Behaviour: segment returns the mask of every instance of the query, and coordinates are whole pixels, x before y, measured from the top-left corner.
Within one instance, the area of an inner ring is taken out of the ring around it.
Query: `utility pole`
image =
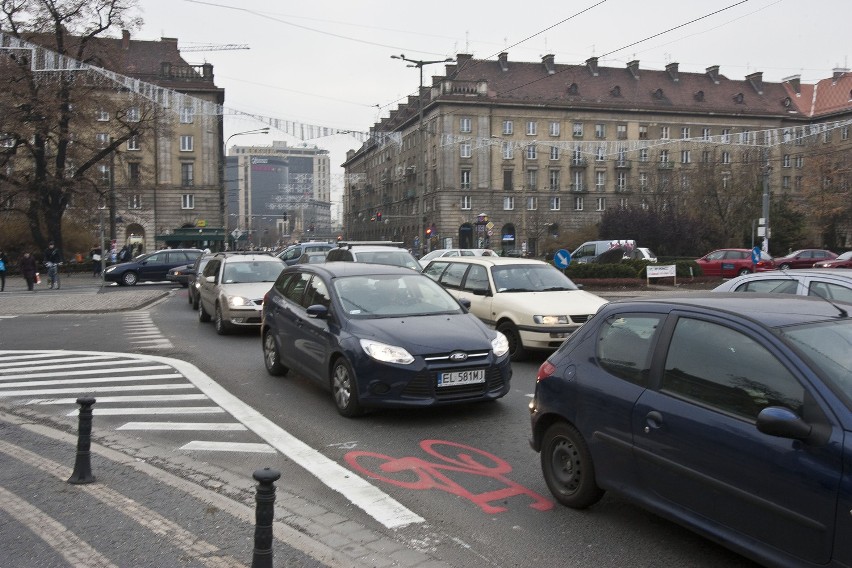
[[[225,177],[227,150],[227,146],[231,138],[242,135],[253,134],[269,134],[270,127],[264,127],[262,128],[239,132],[232,134],[225,139],[220,157],[219,170],[219,192],[220,222],[223,232],[227,231],[226,214],[226,193],[225,186],[226,182]],[[227,234],[223,234],[223,248],[227,243]]]
[[[770,206],[769,181],[769,176],[771,169],[769,165],[768,156],[769,148],[764,146],[763,153],[762,182],[763,193],[762,200],[762,212],[764,236],[762,247],[763,252],[769,255],[770,224],[769,222]]]
[[[424,133],[423,118],[423,67],[426,65],[453,62],[454,58],[448,58],[441,60],[417,60],[406,58],[404,54],[390,56],[391,58],[405,61],[409,63],[408,67],[417,67],[419,72],[418,109],[419,114],[418,121],[418,141],[417,194],[418,209],[417,222],[417,239],[422,241],[420,254],[417,254],[418,258],[428,250],[423,250],[425,243],[424,223],[425,211],[425,159],[426,145]]]

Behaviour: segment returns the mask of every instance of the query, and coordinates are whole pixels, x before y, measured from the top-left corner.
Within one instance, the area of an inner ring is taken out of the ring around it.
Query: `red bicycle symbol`
[[[513,470],[506,461],[491,454],[463,444],[439,440],[425,440],[420,442],[420,447],[427,453],[444,463],[434,463],[415,457],[394,458],[383,454],[364,451],[352,451],[345,455],[346,462],[354,469],[368,476],[400,487],[419,490],[438,489],[470,500],[487,513],[497,513],[507,511],[506,507],[490,505],[492,502],[526,494],[533,502],[528,506],[541,511],[552,509],[553,502],[504,476]],[[454,472],[486,477],[503,485],[498,489],[473,494],[443,472]],[[443,446],[449,447],[449,452],[455,452],[454,456],[443,455],[437,448]],[[369,459],[373,468],[362,465]]]

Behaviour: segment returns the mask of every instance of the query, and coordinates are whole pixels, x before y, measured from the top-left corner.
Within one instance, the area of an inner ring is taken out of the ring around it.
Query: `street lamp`
[[[242,135],[253,134],[269,134],[270,127],[264,127],[256,129],[239,132],[232,134],[226,138],[222,147],[222,153],[220,157],[219,172],[219,199],[220,201],[219,206],[220,222],[223,232],[226,230],[226,201],[225,178],[225,165],[227,150],[227,146],[231,138]],[[223,233],[223,239],[227,238]],[[223,244],[228,241],[223,240]]]
[[[422,97],[423,85],[423,67],[426,65],[442,63],[453,62],[454,58],[448,58],[441,60],[417,60],[406,58],[404,54],[392,55],[390,57],[394,59],[399,59],[409,63],[408,67],[415,67],[419,69],[418,112],[419,112],[418,127],[418,145],[419,143],[417,178],[418,217],[417,230],[417,238],[425,241],[424,228],[425,204],[425,156],[426,146],[424,138],[423,125],[423,101]]]

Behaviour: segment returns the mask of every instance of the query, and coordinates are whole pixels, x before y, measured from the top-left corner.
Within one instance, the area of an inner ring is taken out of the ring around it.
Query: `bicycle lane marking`
[[[121,355],[127,358],[166,364],[171,366],[216,404],[274,448],[312,474],[329,488],[340,494],[384,526],[391,529],[424,522],[424,518],[408,509],[365,479],[326,457],[268,419],[247,404],[230,393],[192,364],[181,360],[154,355],[125,353]],[[64,351],[68,355],[115,355],[107,352],[86,351]],[[45,352],[39,351],[14,351],[21,354]]]
[[[404,488],[419,490],[438,489],[469,500],[478,506],[484,513],[493,514],[506,511],[507,507],[491,505],[495,501],[502,501],[514,496],[525,496],[533,501],[528,506],[540,511],[550,510],[555,505],[551,500],[511,480],[505,475],[513,471],[509,463],[487,452],[463,444],[441,440],[424,440],[419,443],[422,450],[440,461],[432,462],[416,457],[396,458],[382,454],[366,451],[352,451],[347,453],[344,459],[352,468],[367,476]],[[501,483],[503,487],[490,491],[474,493],[452,479],[450,473],[479,476]],[[435,446],[450,446],[458,452],[456,457],[449,457],[440,453]],[[378,470],[372,470],[361,464],[366,458],[381,461]],[[391,474],[400,474],[404,478],[394,479]]]

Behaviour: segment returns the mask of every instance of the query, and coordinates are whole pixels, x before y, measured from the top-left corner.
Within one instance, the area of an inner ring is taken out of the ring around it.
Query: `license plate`
[[[437,382],[437,387],[445,387],[481,383],[485,383],[485,370],[480,369],[476,370],[470,370],[454,372],[438,373]]]

